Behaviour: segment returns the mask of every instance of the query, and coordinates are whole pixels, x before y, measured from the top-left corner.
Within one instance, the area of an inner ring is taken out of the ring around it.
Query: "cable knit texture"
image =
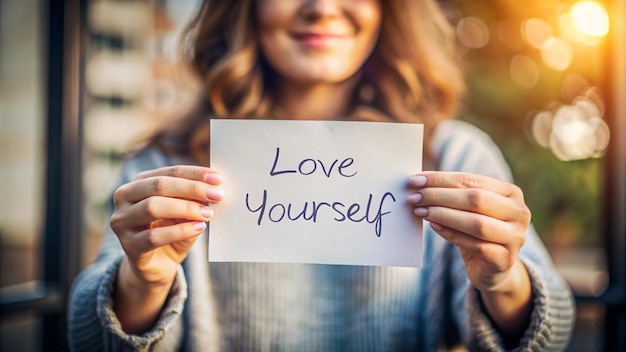
[[[110,350],[189,351],[433,351],[460,343],[475,351],[504,351],[503,341],[483,309],[478,293],[469,283],[458,249],[442,239],[426,223],[424,238],[424,265],[423,269],[297,264],[248,263],[209,263],[207,257],[207,235],[200,238],[181,267],[167,302],[155,327],[141,336],[128,335],[122,331],[113,310],[112,292],[122,252],[117,239],[109,228],[106,232],[99,258],[75,280],[69,307],[69,340],[72,349],[78,351]],[[555,270],[545,249],[531,226],[528,230],[526,243],[519,254],[531,277],[534,304],[530,325],[515,350],[526,351],[556,351],[565,349],[572,330],[574,310],[570,291]],[[440,170],[478,173],[510,181],[512,177],[504,159],[489,137],[471,125],[457,120],[441,123],[432,140],[432,150]],[[189,163],[187,159],[170,159],[155,149],[145,149],[128,160],[122,172],[121,183],[127,182],[138,172],[172,164]]]

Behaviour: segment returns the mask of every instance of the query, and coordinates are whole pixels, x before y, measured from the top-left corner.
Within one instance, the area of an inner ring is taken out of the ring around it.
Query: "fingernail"
[[[419,208],[415,208],[414,211],[415,215],[419,216],[420,217],[426,217],[428,214],[428,209],[423,207],[417,207]]]
[[[420,175],[416,175],[418,176],[413,176],[409,177],[409,185],[415,187],[422,187],[426,185],[427,181],[427,180],[426,176]]]
[[[422,194],[420,193],[412,193],[414,194],[410,194],[407,198],[407,200],[409,203],[416,204],[422,201]]]
[[[221,175],[217,173],[207,173],[204,177],[204,181],[207,183],[215,185],[217,185],[221,183],[222,179]]]
[[[206,223],[202,222],[197,222],[199,223],[194,223],[192,226],[193,230],[198,231],[203,231],[206,227]]]
[[[224,191],[222,189],[218,188],[211,188],[207,190],[206,194],[207,198],[214,200],[220,200],[222,199],[224,195]]]
[[[212,218],[213,214],[213,210],[209,207],[201,207],[200,212],[201,215],[207,220]]]

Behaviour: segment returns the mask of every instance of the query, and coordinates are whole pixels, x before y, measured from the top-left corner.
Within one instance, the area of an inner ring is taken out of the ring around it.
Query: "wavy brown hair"
[[[363,65],[360,80],[351,102],[352,112],[346,119],[424,123],[426,140],[439,121],[455,116],[464,88],[463,78],[455,50],[454,32],[439,5],[433,0],[383,0],[381,33],[371,56]],[[256,25],[254,0],[205,1],[198,14],[186,30],[182,47],[183,54],[201,81],[203,96],[195,109],[181,119],[175,126],[162,131],[152,140],[167,152],[189,154],[197,163],[209,165],[209,118],[269,118],[274,98],[274,72],[267,64],[261,54],[255,30]]]

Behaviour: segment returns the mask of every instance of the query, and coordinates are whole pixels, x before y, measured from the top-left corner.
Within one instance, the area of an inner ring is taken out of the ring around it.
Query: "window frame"
[[[43,62],[45,82],[44,88],[45,114],[45,148],[44,153],[46,165],[44,178],[45,186],[45,205],[43,211],[45,218],[43,227],[40,269],[43,279],[0,290],[0,317],[16,313],[31,312],[41,319],[41,332],[42,349],[52,351],[67,350],[66,311],[68,297],[72,282],[80,270],[83,227],[82,164],[82,120],[80,114],[82,103],[85,40],[87,33],[85,25],[87,0],[50,0],[41,3],[39,19],[42,23],[42,44],[44,48]]]

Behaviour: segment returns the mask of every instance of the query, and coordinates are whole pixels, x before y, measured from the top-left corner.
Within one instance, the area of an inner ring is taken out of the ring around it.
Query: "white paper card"
[[[220,262],[269,262],[421,267],[423,250],[422,221],[415,217],[406,201],[408,177],[420,171],[422,163],[423,124],[364,122],[248,120],[214,119],[211,123],[211,137],[210,141],[211,167],[223,175],[224,201],[212,205],[215,214],[209,225],[209,260]]]

